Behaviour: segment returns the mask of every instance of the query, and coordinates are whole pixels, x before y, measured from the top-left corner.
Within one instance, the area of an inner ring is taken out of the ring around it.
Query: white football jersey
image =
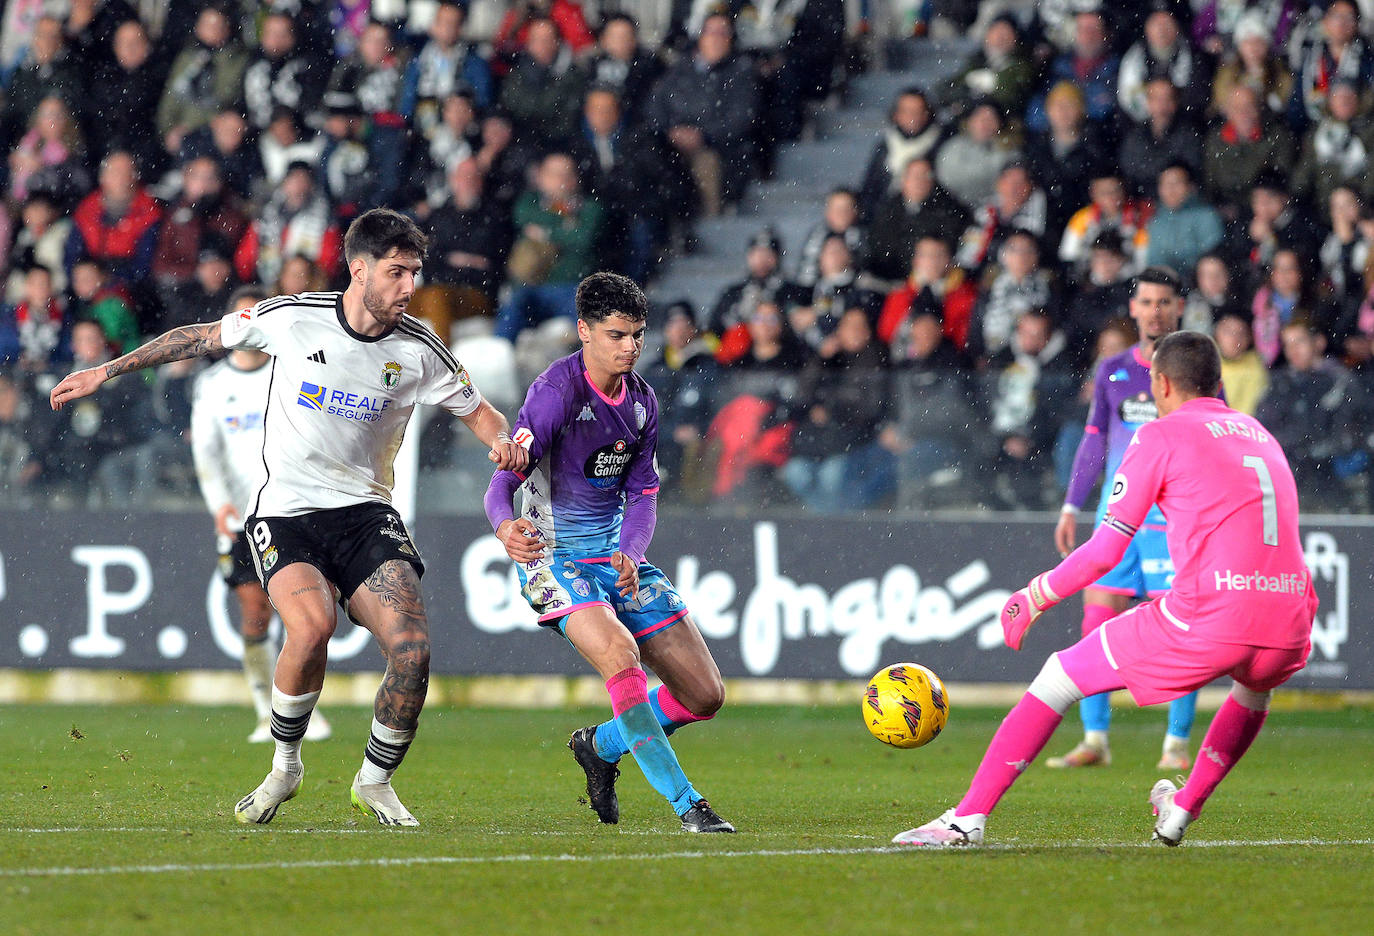
[[[251,309],[229,313],[221,322],[221,337],[226,348],[258,348],[272,355],[262,451],[266,477],[249,506],[249,516],[280,517],[371,502],[390,503],[394,460],[415,404],[438,405],[461,417],[473,412],[482,400],[466,371],[427,324],[407,315],[395,329],[380,336],[358,335],[344,318],[341,292],[314,292],[265,299]]]
[[[196,379],[191,414],[192,452],[202,494],[212,514],[226,504],[232,504],[245,519],[250,501],[260,487],[264,473],[263,456],[263,421],[271,369],[267,363],[251,371],[240,369],[226,359],[207,369]]]

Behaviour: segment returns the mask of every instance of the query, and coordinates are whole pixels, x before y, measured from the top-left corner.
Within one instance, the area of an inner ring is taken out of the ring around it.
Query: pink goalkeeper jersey
[[[1298,527],[1298,499],[1292,472],[1279,445],[1256,419],[1233,410],[1214,397],[1190,400],[1170,415],[1140,426],[1113,479],[1105,524],[1131,536],[1156,501],[1168,521],[1167,541],[1176,569],[1172,591],[1161,602],[1161,609],[1176,626],[1218,642],[1274,648],[1296,648],[1308,644],[1317,602],[1303,554]]]

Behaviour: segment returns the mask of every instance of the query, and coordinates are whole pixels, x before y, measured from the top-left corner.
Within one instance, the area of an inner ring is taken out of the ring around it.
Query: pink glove
[[[1019,650],[1025,633],[1044,611],[1056,604],[1062,599],[1049,588],[1048,581],[1049,572],[1036,577],[1024,588],[1012,594],[1004,606],[1000,618],[1006,645],[1014,650]]]

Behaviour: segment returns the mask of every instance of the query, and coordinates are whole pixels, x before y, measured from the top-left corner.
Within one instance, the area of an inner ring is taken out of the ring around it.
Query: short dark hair
[[[1221,362],[1218,347],[1211,337],[1198,332],[1180,331],[1167,335],[1156,344],[1151,368],[1168,378],[1182,389],[1203,396],[1217,396],[1221,381]]]
[[[633,322],[646,321],[648,313],[648,303],[644,292],[634,281],[625,276],[610,272],[596,272],[583,279],[576,290],[575,303],[578,318],[590,324],[600,322],[613,315],[619,315]]]
[[[1147,267],[1133,278],[1131,290],[1131,296],[1134,298],[1142,284],[1160,285],[1169,287],[1177,297],[1182,295],[1182,282],[1178,273],[1170,267],[1163,265],[1153,265]]]
[[[260,300],[268,297],[268,292],[261,285],[253,283],[240,286],[231,293],[230,302],[236,308],[241,307],[245,299],[252,298]]]
[[[390,209],[378,208],[367,211],[360,215],[350,224],[344,239],[344,250],[346,261],[350,263],[358,257],[369,257],[375,260],[386,256],[394,250],[403,253],[414,254],[423,258],[428,246],[429,238],[410,217]]]

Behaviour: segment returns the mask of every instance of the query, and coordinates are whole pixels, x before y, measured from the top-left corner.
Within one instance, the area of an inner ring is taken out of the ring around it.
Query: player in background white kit
[[[242,663],[257,718],[256,728],[247,739],[252,743],[272,743],[270,722],[272,674],[276,656],[269,632],[272,606],[258,579],[244,531],[244,518],[251,499],[262,483],[263,415],[267,401],[270,356],[258,350],[235,350],[196,379],[191,416],[192,451],[201,493],[214,519],[220,573],[238,601],[243,648]],[[258,286],[245,286],[233,292],[228,311],[250,308],[267,297]],[[310,721],[304,738],[314,741],[329,739],[332,730],[327,720],[316,711]]]
[[[275,297],[214,322],[178,327],[110,363],[69,374],[49,394],[53,409],[96,392],[104,381],[126,372],[233,348],[256,348],[273,356],[261,454],[267,478],[254,497],[246,523],[255,565],[286,632],[273,676],[272,732],[276,747],[271,771],[257,788],[237,802],[234,816],[243,823],[267,823],[299,790],[304,772],[300,754],[302,740],[323,684],[328,642],[338,624],[335,587],[347,602],[348,617],[375,637],[387,663],[362,764],[350,787],[353,805],[387,826],[419,825],[392,789],[391,778],[412,742],[427,692],[430,656],[429,628],[419,580],[425,566],[391,503],[394,458],[415,405],[440,405],[454,414],[487,446],[496,468],[522,472],[528,464],[527,451],[509,440],[507,420],[478,394],[465,370],[426,325],[406,315],[429,239],[410,219],[389,209],[372,209],[353,220],[343,243],[350,281],[348,290]]]

